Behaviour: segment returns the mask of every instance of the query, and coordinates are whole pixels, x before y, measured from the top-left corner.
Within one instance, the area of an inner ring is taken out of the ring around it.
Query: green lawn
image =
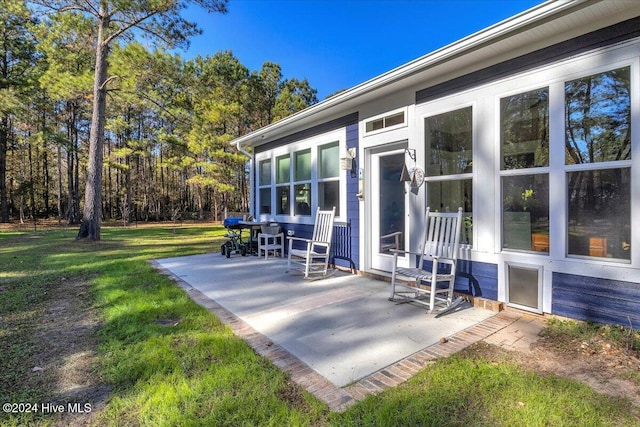
[[[218,251],[224,231],[220,226],[164,226],[119,228],[103,227],[101,243],[75,242],[76,229],[29,232],[0,231],[0,402],[64,402],[60,378],[48,376],[47,369],[33,373],[34,364],[45,359],[53,344],[43,334],[44,323],[70,327],[74,317],[55,311],[57,300],[77,298],[79,313],[86,307],[99,315],[90,339],[97,351],[91,373],[95,389],[108,391],[103,408],[96,403],[88,419],[94,425],[236,426],[241,425],[348,425],[521,426],[566,425],[584,426],[639,425],[637,411],[628,402],[606,398],[579,383],[534,375],[514,365],[457,357],[440,360],[401,386],[365,400],[341,414],[330,413],[324,404],[291,382],[287,375],[259,356],[210,313],[190,300],[186,292],[149,266],[150,259]],[[41,413],[16,415],[0,414],[2,425],[52,425],[61,421],[61,416]],[[81,345],[58,350],[69,360],[85,349]]]

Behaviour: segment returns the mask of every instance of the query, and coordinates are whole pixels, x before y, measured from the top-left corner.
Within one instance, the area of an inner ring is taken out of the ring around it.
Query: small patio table
[[[267,222],[253,221],[240,221],[239,224],[243,229],[249,229],[249,237],[247,241],[247,253],[254,255],[258,255],[258,234],[261,230],[261,226],[267,224]]]

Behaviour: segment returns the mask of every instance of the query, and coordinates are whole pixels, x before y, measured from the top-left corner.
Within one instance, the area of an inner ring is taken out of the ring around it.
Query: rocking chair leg
[[[436,294],[437,286],[436,274],[432,274],[430,298],[429,309],[429,313],[433,312],[435,304],[435,298]]]
[[[396,276],[397,260],[398,254],[394,252],[394,267],[392,272],[391,283],[391,291],[390,295],[388,299],[390,301],[394,301],[395,291]]]
[[[449,285],[449,290],[447,295],[447,301],[448,305],[451,305],[453,300],[453,296],[455,283],[454,284],[455,279],[451,279]]]
[[[308,278],[309,273],[310,269],[310,265],[313,261],[310,254],[311,249],[310,244],[308,244],[307,251],[305,269],[304,279]]]

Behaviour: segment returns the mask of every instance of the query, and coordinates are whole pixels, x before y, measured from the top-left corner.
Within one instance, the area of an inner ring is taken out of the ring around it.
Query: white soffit
[[[373,99],[413,86],[427,87],[503,62],[640,15],[640,0],[551,0],[401,66],[279,121],[236,139],[230,143],[245,146],[257,146],[316,124],[357,111],[358,106]]]

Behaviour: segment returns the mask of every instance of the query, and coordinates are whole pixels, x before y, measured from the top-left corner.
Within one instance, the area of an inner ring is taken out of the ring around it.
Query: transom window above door
[[[388,130],[399,128],[407,125],[406,115],[407,116],[405,109],[401,109],[403,110],[390,112],[385,114],[365,121],[364,130],[364,136],[366,136]]]

